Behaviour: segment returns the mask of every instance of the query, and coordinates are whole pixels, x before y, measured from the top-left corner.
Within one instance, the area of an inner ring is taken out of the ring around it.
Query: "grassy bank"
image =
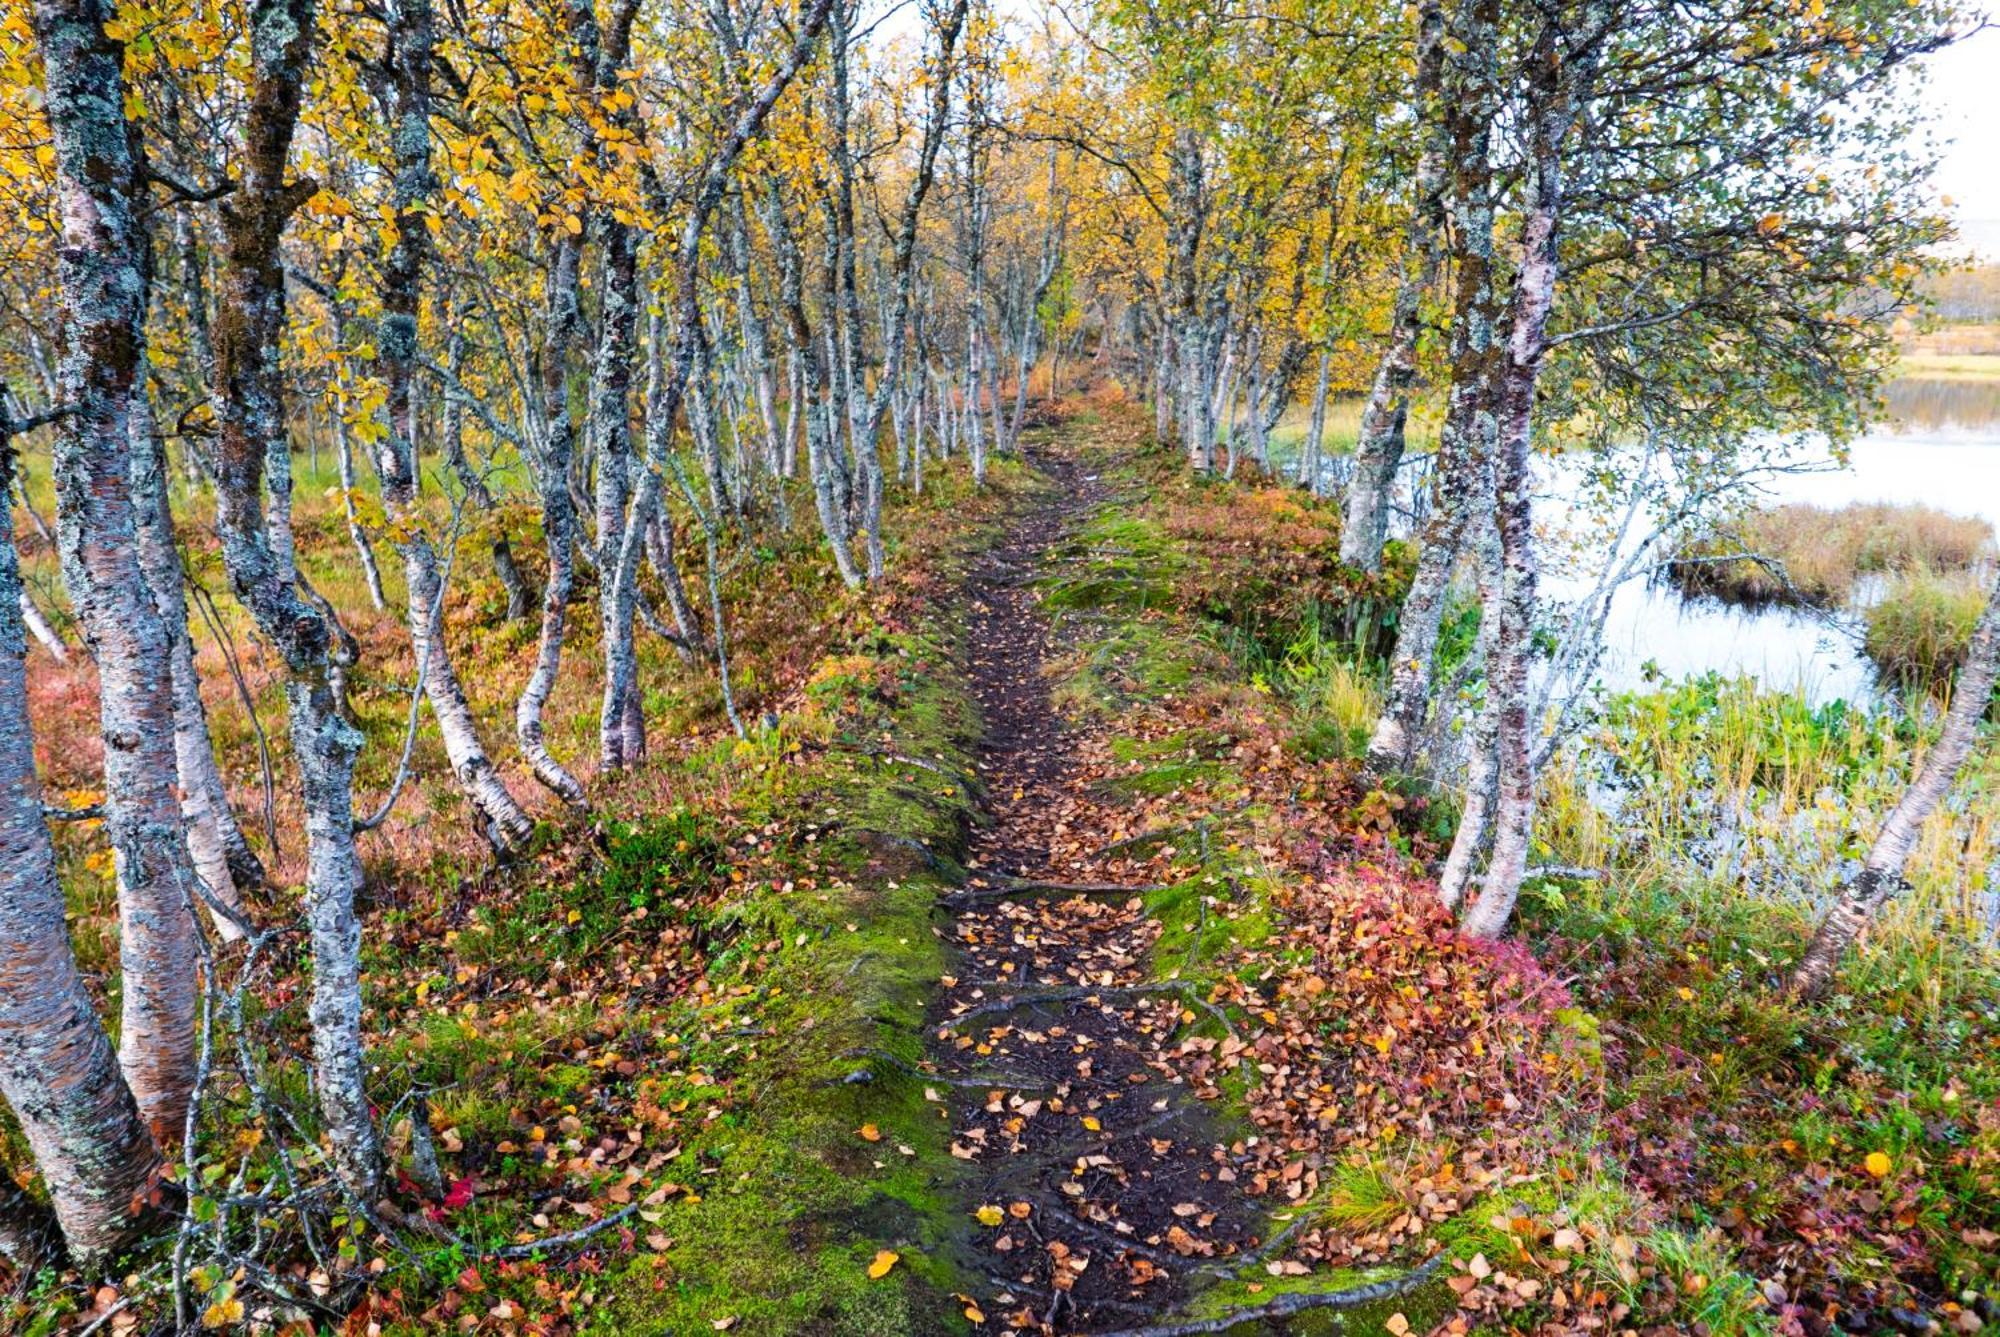
[[[1888,678],[1899,685],[1935,689],[1950,683],[1963,663],[1975,627],[1991,590],[1983,572],[1963,571],[1943,574],[1926,570],[1900,574],[1889,583],[1880,600],[1866,609],[1866,652]]]

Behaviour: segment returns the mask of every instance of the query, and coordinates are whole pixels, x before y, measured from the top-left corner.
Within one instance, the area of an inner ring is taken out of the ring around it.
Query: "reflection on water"
[[[1951,513],[1982,517],[2000,529],[2000,418],[1977,434],[1969,430],[1951,435],[1870,435],[1852,445],[1849,468],[1777,478],[1765,493],[1774,502],[1800,501],[1833,508],[1858,500],[1925,504]]]
[[[1885,394],[1890,421],[1894,429],[1903,432],[1967,432],[1991,436],[2000,422],[2000,378],[1979,379],[1907,378],[1890,383]]]
[[[1711,671],[1752,676],[1772,689],[1801,691],[1813,703],[1873,700],[1875,671],[1861,651],[1859,618],[1782,608],[1742,609],[1705,599],[1685,601],[1671,588],[1634,581],[1616,594],[1605,627],[1606,654],[1598,677],[1611,691],[1646,687],[1650,669],[1671,680]],[[1888,397],[1900,420],[1854,442],[1846,468],[1777,476],[1761,490],[1769,503],[1803,502],[1833,509],[1857,501],[1916,503],[1986,519],[2000,532],[2000,382],[1930,380],[1895,382]],[[1544,481],[1544,512],[1560,530],[1572,486],[1556,470]],[[1575,594],[1583,584],[1558,566],[1550,572],[1549,593],[1556,599]]]
[[[1612,691],[1645,687],[1649,663],[1669,680],[1711,671],[1752,676],[1775,690],[1800,689],[1815,705],[1837,699],[1861,702],[1875,698],[1874,669],[1860,649],[1860,619],[1777,608],[1742,610],[1710,600],[1683,601],[1675,590],[1634,582],[1616,593],[1606,623],[1606,649],[1598,680]],[[1897,380],[1886,389],[1890,420],[1852,444],[1844,468],[1827,456],[1820,470],[1775,476],[1760,489],[1763,502],[1802,502],[1834,509],[1856,501],[1916,503],[1986,519],[2000,533],[2000,379],[1928,377]],[[1537,521],[1553,534],[1588,532],[1589,521],[1573,504],[1585,486],[1575,461],[1538,460]],[[1428,457],[1413,450],[1398,478],[1391,529],[1407,535],[1428,483]],[[1544,553],[1544,591],[1551,600],[1576,597],[1593,582],[1604,540],[1597,536],[1588,569],[1565,568],[1555,552]],[[1325,459],[1324,491],[1337,497],[1346,485],[1352,459],[1334,454]],[[1274,462],[1288,475],[1296,466],[1299,436],[1280,435],[1273,440]]]
[[[1604,628],[1606,653],[1598,679],[1610,691],[1642,690],[1650,686],[1649,675],[1673,681],[1711,671],[1750,675],[1771,688],[1799,688],[1812,702],[1873,699],[1876,671],[1861,650],[1859,619],[1830,617],[1787,608],[1741,609],[1710,599],[1687,600],[1665,583],[1633,582],[1615,596]]]

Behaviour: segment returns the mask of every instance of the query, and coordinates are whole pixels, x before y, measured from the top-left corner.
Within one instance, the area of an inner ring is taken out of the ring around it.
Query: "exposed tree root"
[[[1096,882],[1072,882],[1016,879],[1002,875],[1003,886],[964,889],[939,897],[944,903],[956,905],[1008,900],[1018,897],[1033,897],[1052,894],[1092,895],[1139,895],[1164,890],[1171,884],[1146,884],[1136,885]]]
[[[1244,1324],[1283,1319],[1314,1310],[1348,1310],[1409,1294],[1426,1283],[1442,1264],[1441,1253],[1403,1276],[1336,1291],[1294,1293],[1259,1306],[1236,1310],[1216,1318],[1170,1323],[1103,1333],[1098,1337],[1192,1337],[1227,1333]]]

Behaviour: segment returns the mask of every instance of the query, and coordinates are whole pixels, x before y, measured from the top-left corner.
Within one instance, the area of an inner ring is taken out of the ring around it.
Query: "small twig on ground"
[[[1005,883],[1001,887],[967,888],[945,894],[941,899],[951,903],[972,903],[1053,894],[1090,895],[1139,895],[1164,890],[1171,884],[1128,885],[1115,883],[1050,881],[1012,878],[1001,875]]]
[[[863,827],[845,827],[847,834],[873,836],[889,844],[913,850],[922,856],[933,871],[948,871],[949,864],[920,840],[875,828]]]
[[[569,1232],[482,1253],[480,1257],[507,1260],[530,1257],[545,1250],[563,1248],[582,1243],[600,1233],[624,1222],[638,1212],[640,1204],[634,1203],[611,1215]]]

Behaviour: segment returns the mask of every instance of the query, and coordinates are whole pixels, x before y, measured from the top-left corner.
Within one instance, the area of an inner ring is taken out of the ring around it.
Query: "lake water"
[[[1861,651],[1859,617],[1783,609],[1745,610],[1710,600],[1685,600],[1669,586],[1633,582],[1615,595],[1605,627],[1606,651],[1599,678],[1609,690],[1644,687],[1652,670],[1671,679],[1711,671],[1750,675],[1776,690],[1798,689],[1814,701],[1873,699],[1875,672]],[[1846,467],[1773,477],[1760,491],[1766,500],[1836,507],[1860,500],[1926,504],[1946,511],[1985,518],[2000,532],[2000,380],[1897,381],[1888,397],[1893,420],[1853,445]],[[1559,528],[1572,506],[1563,480],[1551,469],[1536,507],[1546,522]],[[1551,571],[1550,593],[1554,598],[1578,587],[1557,568]]]

